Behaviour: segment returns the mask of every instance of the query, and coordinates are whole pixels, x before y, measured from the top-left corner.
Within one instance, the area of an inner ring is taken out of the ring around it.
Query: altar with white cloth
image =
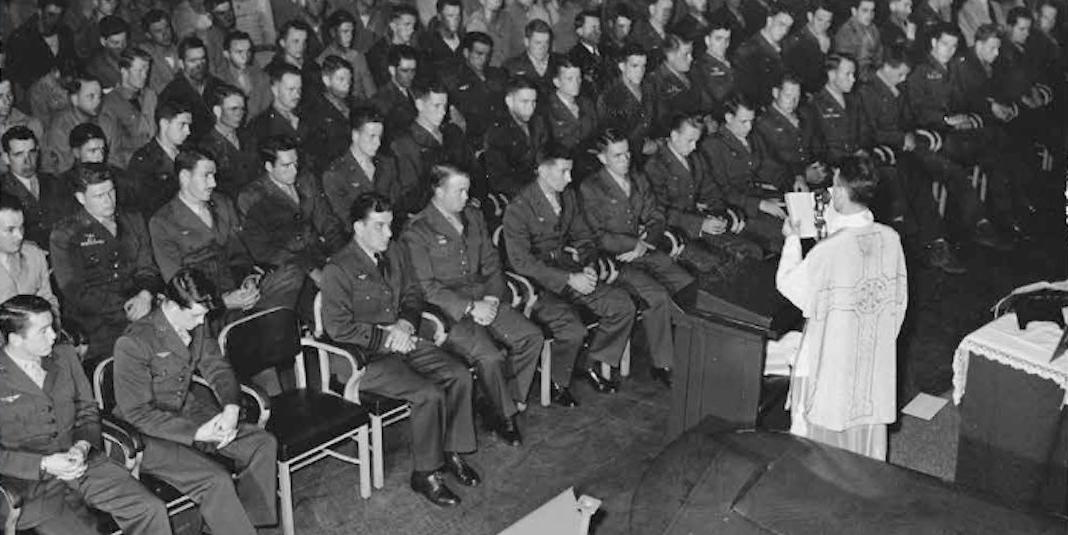
[[[1004,503],[1064,513],[1068,507],[1068,428],[1064,406],[1068,403],[1068,356],[1049,362],[1062,332],[1053,322],[1030,322],[1025,330],[1019,329],[1016,313],[1007,313],[985,325],[962,340],[954,355],[953,401],[960,406],[961,417],[955,483],[986,493]]]

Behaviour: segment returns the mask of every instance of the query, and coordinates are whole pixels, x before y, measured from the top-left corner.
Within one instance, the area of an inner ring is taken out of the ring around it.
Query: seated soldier
[[[463,20],[463,0],[436,0],[435,5],[435,17],[428,22],[427,28],[418,39],[419,49],[424,52],[424,60],[421,66],[424,77],[439,80],[446,73],[454,70],[460,66],[464,60],[461,47]]]
[[[378,86],[378,90],[372,99],[372,103],[386,119],[385,128],[387,137],[394,138],[409,127],[417,114],[412,93],[412,87],[418,67],[418,54],[416,50],[406,45],[398,45],[390,49],[388,56],[388,64],[387,68],[389,77],[386,83]]]
[[[619,280],[649,305],[643,312],[642,324],[646,334],[653,360],[652,377],[670,387],[674,345],[671,331],[672,297],[694,282],[693,278],[658,247],[664,247],[663,233],[666,222],[644,175],[631,167],[629,147],[626,138],[612,130],[605,130],[597,141],[598,156],[604,168],[583,180],[581,187],[581,206],[601,252],[611,255],[622,264]]]
[[[333,161],[324,173],[322,179],[324,194],[338,220],[345,221],[354,200],[364,191],[374,191],[389,199],[392,215],[394,206],[399,206],[406,201],[402,197],[395,158],[386,151],[380,152],[384,125],[382,116],[373,108],[364,106],[353,109],[349,116],[350,144],[349,150]],[[398,219],[407,219],[407,213],[397,215]]]
[[[0,145],[3,149],[2,158],[8,169],[0,178],[0,196],[17,198],[21,203],[23,208],[25,238],[43,248],[48,242],[48,237],[54,223],[63,216],[73,203],[69,189],[54,176],[37,172],[38,153],[38,141],[35,135],[27,126],[16,126],[7,130],[0,138]]]
[[[476,366],[494,413],[487,416],[487,423],[502,440],[513,446],[519,446],[522,440],[515,416],[524,407],[544,340],[541,331],[520,313],[501,301],[505,287],[498,251],[491,242],[486,224],[479,210],[467,205],[470,180],[460,169],[440,164],[431,170],[433,197],[426,208],[411,219],[403,237],[409,248],[416,276],[424,291],[428,302],[441,310],[449,324],[446,346]],[[507,347],[507,358],[496,346],[497,341]]]
[[[637,44],[628,44],[621,51],[616,65],[619,71],[617,79],[610,83],[598,99],[597,108],[601,128],[614,130],[627,136],[631,153],[639,161],[657,150],[657,144],[650,134],[656,111],[656,97],[645,78],[648,54]]]
[[[253,141],[251,148],[257,149],[271,138],[278,136],[286,136],[293,140],[303,158],[305,171],[314,172],[318,169],[317,162],[312,161],[311,155],[306,150],[312,138],[312,131],[316,126],[302,117],[300,106],[304,88],[300,71],[295,67],[284,62],[274,64],[267,72],[270,79],[273,98],[270,108],[250,120],[246,127],[249,139]]]
[[[553,35],[552,29],[546,21],[539,19],[533,19],[528,22],[524,29],[524,51],[518,55],[509,59],[504,63],[503,68],[513,77],[525,77],[533,82],[539,97],[545,100],[553,91],[552,77],[555,71],[555,64],[562,58],[551,52],[551,47]]]
[[[99,25],[99,46],[86,63],[86,71],[99,80],[103,89],[110,92],[120,83],[121,79],[119,62],[121,54],[127,49],[129,30],[127,22],[117,15],[108,15],[101,19]]]
[[[703,36],[704,51],[695,58],[691,76],[695,90],[699,92],[700,98],[697,108],[700,112],[714,116],[718,114],[723,102],[735,89],[735,69],[726,56],[731,43],[732,31],[729,21],[719,18],[715,18],[710,21],[709,31]]]
[[[608,51],[600,49],[600,43],[602,35],[600,13],[597,9],[587,9],[576,14],[574,20],[574,30],[577,40],[576,44],[567,52],[567,56],[571,63],[580,68],[582,74],[583,88],[583,94],[587,97],[592,99],[600,94],[608,80],[608,67],[614,59],[609,56]]]
[[[857,65],[857,77],[862,81],[869,81],[874,74],[875,69],[882,63],[884,51],[879,30],[874,23],[876,4],[874,0],[852,0],[851,18],[840,26],[834,38],[834,52],[839,54],[848,55],[854,59]]]
[[[150,71],[148,86],[158,94],[174,79],[179,69],[179,58],[169,12],[162,9],[151,9],[141,17],[140,24],[147,40],[139,45],[152,56],[153,67]]]
[[[691,114],[699,112],[701,103],[700,93],[691,80],[690,73],[693,63],[693,43],[673,34],[669,34],[663,44],[664,61],[649,76],[649,85],[656,98],[656,111],[653,122],[653,132],[658,137],[666,135],[669,123],[672,117],[678,114]]]
[[[597,127],[597,118],[594,104],[583,92],[583,82],[582,71],[566,57],[556,63],[552,78],[555,91],[548,97],[548,101],[543,105],[552,141],[556,146],[561,147],[574,159],[579,158]]]
[[[807,13],[807,24],[787,37],[783,45],[783,62],[786,70],[798,78],[804,94],[816,93],[823,87],[826,74],[823,70],[824,61],[831,48],[831,37],[827,34],[833,19],[833,12],[827,0],[817,0],[808,4]]]
[[[184,104],[176,101],[163,101],[157,108],[155,116],[157,127],[157,133],[154,139],[136,151],[132,157],[124,179],[118,185],[118,195],[130,211],[137,212],[148,219],[178,191],[178,183],[174,167],[174,162],[180,147],[189,136],[192,114]]]
[[[485,133],[503,112],[503,98],[507,82],[507,73],[500,68],[489,65],[489,59],[493,53],[495,45],[489,35],[481,32],[469,32],[464,35],[461,45],[464,62],[452,70],[442,73],[442,82],[448,92],[449,101],[465,119],[467,127],[466,134],[472,146],[478,149],[483,147]]]
[[[151,57],[141,49],[134,48],[123,51],[118,61],[120,76],[120,83],[103,97],[99,121],[106,134],[106,139],[110,140],[109,163],[126,169],[135,151],[152,140],[155,133],[155,111],[158,104],[158,95],[151,89],[146,86],[151,65]]]
[[[207,99],[222,81],[210,74],[205,43],[196,37],[185,37],[178,43],[178,51],[180,70],[160,93],[159,98],[160,102],[174,101],[182,103],[192,114],[191,139],[196,142],[213,127],[214,117],[207,103]]]
[[[74,127],[71,131],[69,137],[69,143],[74,159],[74,164],[57,177],[67,188],[69,194],[71,188],[81,167],[85,164],[104,164],[110,173],[114,181],[120,182],[125,173],[123,169],[104,162],[110,151],[103,129],[98,125],[91,123],[84,123]],[[124,206],[130,201],[126,199],[118,199]],[[73,197],[69,208],[78,208],[73,202]],[[63,217],[70,214],[66,212]]]
[[[344,9],[338,9],[329,15],[324,25],[323,34],[327,39],[328,43],[316,60],[321,64],[329,55],[335,55],[347,61],[352,67],[353,72],[351,97],[358,103],[364,102],[372,97],[376,89],[366,58],[362,50],[358,48],[358,34],[371,34],[364,25],[358,26],[354,13]]]
[[[785,69],[782,56],[781,45],[793,22],[792,16],[781,4],[775,3],[768,12],[764,27],[740,45],[735,54],[733,63],[737,68],[737,88],[748,100],[758,106],[766,105],[770,98],[771,90],[784,74]]]
[[[319,89],[321,83],[319,66],[314,60],[315,55],[309,55],[309,45],[315,47],[314,53],[318,53],[319,48],[317,33],[308,22],[300,20],[292,20],[282,23],[277,35],[277,51],[275,55],[265,68],[268,72],[280,65],[290,65],[300,73],[305,89]],[[309,39],[317,42],[309,44]]]
[[[43,125],[50,114],[41,113],[41,116],[27,115],[14,106],[15,97],[13,93],[12,82],[4,76],[4,73],[0,72],[0,136],[13,126],[24,126],[30,129],[38,139],[43,139],[44,133]],[[0,173],[7,173],[6,164],[0,161]],[[63,100],[65,104],[70,105],[64,91]]]
[[[513,77],[509,82],[505,98],[508,115],[499,119],[486,135],[486,147],[484,155],[489,191],[504,194],[511,198],[527,185],[533,182],[539,153],[543,150],[550,137],[541,115],[535,114],[536,104],[540,94],[531,79],[523,77]]]
[[[49,302],[57,316],[59,312],[59,302],[51,287],[49,267],[45,251],[33,242],[25,240],[23,231],[24,217],[22,204],[15,196],[3,195],[0,199],[0,301],[5,301],[17,295],[24,294],[39,296]]]
[[[686,41],[694,43],[694,51],[695,55],[704,53],[704,45],[703,38],[710,33],[710,22],[707,18],[709,0],[687,0],[683,2],[679,2],[678,9],[673,15],[673,20],[669,29],[671,34],[677,35]]]
[[[224,62],[220,65],[213,65],[216,75],[223,81],[240,89],[244,94],[247,100],[246,117],[255,117],[270,107],[273,97],[270,87],[271,83],[267,74],[253,60],[253,44],[250,35],[242,31],[232,31],[225,37],[223,55]]]
[[[97,520],[87,509],[86,505],[110,514],[124,533],[154,535],[171,533],[166,506],[130,474],[125,467],[109,458],[103,446],[99,413],[89,382],[75,356],[54,346],[56,338],[52,305],[40,296],[18,295],[0,303],[0,334],[4,341],[0,354],[0,364],[7,370],[0,375],[0,392],[3,396],[0,425],[0,470],[6,490],[22,498],[22,511],[16,528],[44,535],[67,535],[75,533],[97,533]]]
[[[772,89],[772,102],[757,119],[753,128],[766,150],[763,165],[768,166],[770,176],[781,176],[784,180],[783,186],[793,190],[803,190],[811,186],[815,187],[826,184],[825,170],[822,163],[815,161],[810,151],[815,146],[812,138],[816,133],[815,129],[808,125],[809,117],[796,113],[802,97],[802,80],[791,75],[786,75],[776,87]]]
[[[279,136],[267,140],[259,149],[264,171],[259,179],[249,184],[238,196],[237,205],[242,217],[240,235],[256,263],[280,273],[291,273],[294,268],[317,287],[321,280],[321,269],[328,257],[339,249],[345,242],[344,229],[332,212],[315,177],[305,172],[299,172],[299,159],[296,143],[290,138]],[[312,290],[305,280],[301,280],[309,291],[301,294],[298,284],[293,304],[302,315],[309,318]]]
[[[522,51],[523,46],[521,33],[511,31],[515,26],[509,9],[502,9],[504,5],[504,0],[478,0],[477,5],[473,10],[469,8],[466,17],[465,29],[468,35],[475,33],[482,33],[491,39],[492,44],[490,57],[485,61],[488,66],[499,68],[510,58]]]
[[[199,148],[211,154],[216,165],[216,175],[217,189],[231,200],[235,200],[239,192],[249,183],[259,177],[260,163],[251,142],[240,128],[246,115],[246,96],[238,87],[227,84],[217,85],[208,100],[215,117],[215,128],[208,132],[199,142]]]
[[[763,255],[759,246],[749,240],[736,235],[744,230],[733,219],[722,200],[722,196],[706,164],[696,152],[697,144],[702,134],[702,121],[696,116],[676,115],[669,125],[668,137],[657,153],[647,160],[644,169],[657,203],[665,216],[667,226],[688,240],[678,261],[700,272],[726,274],[722,271],[743,259],[759,258]]]
[[[115,344],[114,365],[115,415],[139,429],[144,443],[141,471],[159,478],[194,499],[208,528],[214,533],[255,535],[255,526],[268,526],[277,523],[276,438],[252,424],[239,422],[239,385],[234,373],[204,321],[217,299],[208,280],[196,270],[181,269],[165,285],[156,305],[149,314],[131,325]],[[194,372],[210,383],[215,399],[204,389],[190,390]],[[224,456],[236,465],[236,479],[232,479],[230,471],[207,455]]]
[[[650,70],[656,69],[663,60],[663,47],[668,31],[667,27],[671,19],[674,4],[673,0],[644,0],[638,5],[645,5],[647,10],[647,17],[639,17],[635,19],[633,27],[628,36],[628,41],[641,47],[648,57]]]
[[[43,172],[50,174],[58,174],[69,168],[74,160],[69,150],[68,139],[69,132],[77,125],[88,122],[98,123],[102,95],[100,82],[93,76],[78,72],[65,83],[71,103],[71,107],[57,115],[47,127],[45,137],[41,145],[41,154],[40,167]]]
[[[598,255],[593,233],[587,226],[574,191],[570,189],[572,160],[566,152],[549,151],[539,162],[536,182],[526,187],[509,203],[504,216],[504,237],[509,263],[516,272],[530,278],[540,290],[533,312],[534,319],[548,328],[552,336],[552,402],[570,408],[578,404],[569,387],[573,370],[587,334],[576,307],[592,311],[598,321],[586,350],[589,361],[582,374],[598,392],[615,391],[618,383],[601,375],[594,362],[618,367],[635,319],[635,307],[626,291],[617,285],[599,281],[594,265]],[[575,248],[575,254],[568,253],[567,248]]]
[[[608,78],[604,82],[609,82],[615,77],[613,71],[616,62],[621,60],[623,50],[629,42],[628,38],[634,21],[634,13],[626,3],[618,3],[609,10],[605,10],[603,23],[604,29],[600,45],[601,50],[607,62]],[[644,52],[639,45],[633,45],[636,47]]]
[[[461,501],[442,481],[443,472],[451,473],[462,485],[477,486],[481,479],[460,454],[475,451],[476,444],[472,407],[472,377],[462,362],[415,334],[424,308],[423,292],[413,273],[404,244],[391,243],[392,211],[389,199],[371,190],[359,194],[350,205],[353,240],[323,268],[323,326],[333,342],[357,347],[368,359],[360,384],[359,390],[408,401],[412,405],[411,426],[414,463],[411,479],[412,488],[438,506],[454,506]]]
[[[345,60],[337,56],[327,56],[322,62],[320,85],[313,88],[303,98],[302,117],[315,126],[307,145],[307,150],[320,167],[312,171],[319,175],[332,162],[346,151],[350,143],[350,135],[349,118],[352,104],[351,93],[353,77],[352,66]]]
[[[391,77],[388,67],[391,62],[392,50],[399,46],[406,46],[417,53],[418,60],[417,44],[414,38],[418,19],[418,12],[409,5],[397,5],[390,10],[390,19],[388,25],[388,34],[379,39],[367,52],[367,61],[376,86],[381,90],[382,86],[387,84]]]
[[[65,317],[75,321],[89,336],[88,362],[93,362],[111,354],[115,341],[130,322],[138,320],[150,311],[153,297],[162,286],[159,272],[153,260],[148,231],[143,216],[118,208],[112,171],[104,163],[88,163],[78,166],[73,174],[71,186],[81,209],[58,223],[51,234],[50,251],[55,278],[64,298]]]

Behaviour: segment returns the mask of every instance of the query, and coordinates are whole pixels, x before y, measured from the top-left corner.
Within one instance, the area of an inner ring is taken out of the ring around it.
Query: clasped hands
[[[500,301],[497,297],[491,296],[485,296],[482,300],[472,301],[470,314],[475,323],[482,326],[487,326],[493,322],[497,315]]]
[[[197,430],[194,437],[195,441],[210,443],[215,443],[217,449],[222,449],[235,439],[237,434],[237,426],[240,410],[237,405],[227,404],[222,411],[200,426]]]
[[[379,325],[378,328],[383,330],[387,333],[383,346],[388,351],[402,354],[406,354],[415,349],[418,338],[415,335],[415,327],[405,319],[401,319],[394,323],[389,325]]]
[[[63,481],[75,480],[83,476],[87,469],[87,457],[91,447],[90,443],[84,440],[80,440],[67,451],[44,456],[41,461],[40,466],[43,471]]]
[[[587,295],[591,293],[595,290],[597,282],[597,274],[591,267],[587,266],[580,272],[569,274],[567,285],[581,295]]]

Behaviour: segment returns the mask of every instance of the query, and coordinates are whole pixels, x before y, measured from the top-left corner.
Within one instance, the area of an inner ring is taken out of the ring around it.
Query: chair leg
[[[294,514],[293,507],[292,486],[290,469],[288,464],[279,462],[277,470],[278,472],[280,503],[281,526],[283,535],[295,535]]]
[[[541,356],[540,389],[540,401],[542,406],[549,407],[551,400],[550,388],[551,382],[551,340],[546,340],[543,346]]]
[[[358,452],[360,480],[360,496],[365,499],[369,498],[371,494],[371,464],[368,440],[368,426],[365,425],[359,429],[356,438]]]
[[[620,367],[620,375],[623,377],[627,377],[630,375],[631,353],[631,341],[628,340],[624,348],[621,360]]]
[[[383,488],[384,484],[383,437],[382,416],[371,416],[371,459],[373,470],[373,480],[374,488],[379,489]]]

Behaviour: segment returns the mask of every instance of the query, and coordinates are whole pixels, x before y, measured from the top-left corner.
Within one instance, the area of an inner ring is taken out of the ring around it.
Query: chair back
[[[242,318],[225,326],[219,336],[219,344],[239,379],[247,380],[262,371],[293,363],[296,356],[302,355],[301,336],[297,313],[292,309],[284,307],[274,307]]]
[[[114,357],[107,357],[98,363],[93,371],[92,382],[93,394],[101,413],[106,415],[112,413],[116,404],[114,388]]]

